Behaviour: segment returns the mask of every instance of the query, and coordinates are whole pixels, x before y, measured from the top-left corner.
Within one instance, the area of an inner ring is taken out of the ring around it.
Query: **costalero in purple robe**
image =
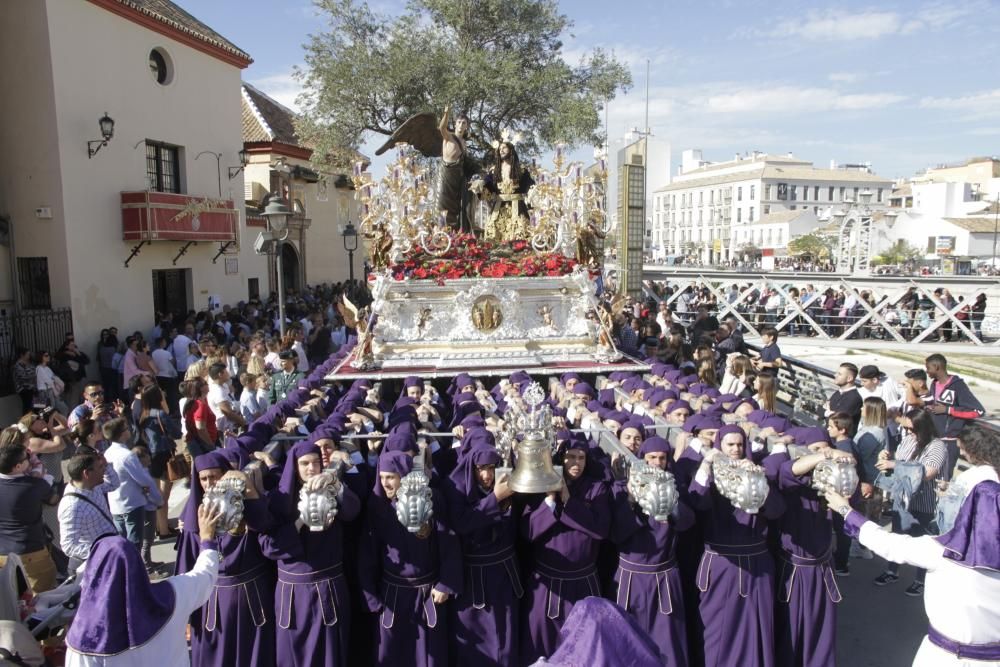
[[[603,472],[588,450],[587,469],[579,479],[567,483],[570,497],[565,505],[558,499],[553,510],[544,497],[533,498],[525,505],[519,529],[530,545],[530,575],[521,638],[522,663],[528,664],[555,651],[560,629],[575,604],[586,597],[601,595],[596,565],[600,543],[609,536],[611,513],[610,495],[607,485],[602,480]],[[566,448],[590,450],[587,440],[577,437]]]
[[[689,665],[685,615],[685,607],[680,574],[674,550],[677,533],[688,530],[694,523],[694,514],[684,501],[679,501],[674,514],[668,522],[657,521],[646,515],[634,505],[623,482],[615,484],[611,528],[611,539],[619,548],[619,559],[612,599],[635,618],[638,624],[656,643],[665,663],[669,665]],[[671,453],[670,445],[662,438],[654,436],[643,442],[640,453],[659,452]]]
[[[366,515],[366,534],[362,542],[359,569],[362,591],[369,611],[378,614],[379,631],[376,664],[380,666],[446,667],[448,663],[447,606],[433,603],[431,588],[453,596],[462,592],[461,550],[458,538],[446,525],[447,510],[441,491],[433,490],[434,515],[430,532],[425,538],[409,532],[397,519],[393,503],[386,496],[377,478]],[[412,460],[405,452],[383,452],[379,459],[379,472],[395,472],[404,477],[412,468]]]
[[[504,667],[515,664],[518,658],[519,608],[523,592],[515,550],[517,527],[510,497],[501,503],[492,491],[481,489],[476,478],[476,466],[500,464],[500,456],[484,429],[470,433],[471,448],[461,458],[449,484],[445,487],[452,524],[460,537],[465,574],[462,594],[452,602],[453,623],[452,628],[453,663],[458,665],[493,666]]]
[[[297,462],[304,455],[321,452],[316,445],[309,441],[298,443],[289,450],[278,488],[271,495],[271,510],[280,523],[264,537],[264,554],[278,562],[277,584],[275,592],[276,638],[277,666],[282,667],[341,667],[348,664],[347,655],[351,624],[349,590],[344,576],[343,557],[345,546],[343,524],[357,517],[361,510],[359,498],[345,484],[341,484],[342,493],[338,498],[338,513],[332,525],[324,531],[313,531],[296,523],[298,494],[301,484],[298,477]]]
[[[195,667],[221,667],[238,664],[269,666],[275,664],[274,616],[273,612],[275,571],[274,564],[261,551],[262,532],[271,529],[273,522],[265,500],[246,499],[244,503],[245,531],[239,535],[222,534],[217,537],[220,559],[218,580],[206,604],[191,614],[191,664]],[[191,571],[201,550],[196,510],[202,501],[203,493],[197,474],[208,468],[218,468],[224,472],[231,469],[224,451],[217,450],[195,458],[191,492],[183,513],[184,529],[178,539],[176,574]]]
[[[780,545],[776,611],[776,659],[779,666],[831,667],[835,666],[836,632],[836,604],[842,599],[833,573],[832,554],[833,544],[831,515],[816,490],[811,487],[812,475],[797,476],[792,473],[793,461],[787,460],[781,464],[778,481],[787,506],[778,524]]]
[[[698,571],[696,583],[700,593],[699,611],[703,627],[703,639],[706,667],[773,667],[774,663],[774,561],[767,547],[767,522],[778,518],[784,510],[784,502],[779,492],[772,488],[764,504],[756,514],[750,514],[733,506],[714,486],[710,477],[704,480],[698,472],[690,484],[689,494],[704,529],[705,549]],[[716,447],[730,433],[741,433],[746,447],[745,433],[739,426],[724,426],[716,436]]]
[[[569,615],[559,634],[559,645],[557,651],[530,667],[620,667],[659,667],[662,663],[657,646],[648,635],[636,622],[634,618],[612,603],[597,597],[589,597],[580,601]]]

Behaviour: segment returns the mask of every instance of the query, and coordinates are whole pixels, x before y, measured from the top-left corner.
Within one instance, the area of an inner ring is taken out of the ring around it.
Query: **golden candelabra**
[[[565,147],[561,144],[556,146],[553,162],[554,169],[550,171],[540,166],[534,166],[536,184],[527,195],[527,202],[531,209],[531,222],[535,232],[531,239],[532,245],[538,251],[557,250],[568,256],[576,255],[581,262],[588,263],[586,258],[580,256],[580,240],[594,236],[603,238],[606,219],[604,208],[604,197],[607,179],[606,158],[602,150],[595,151],[596,164],[590,169],[584,169],[581,161],[567,162],[564,156]]]

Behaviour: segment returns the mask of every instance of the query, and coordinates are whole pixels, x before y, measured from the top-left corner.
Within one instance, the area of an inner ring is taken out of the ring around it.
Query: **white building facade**
[[[163,0],[15,0],[0,4],[0,57],[8,66],[0,69],[4,123],[0,123],[0,214],[9,231],[6,252],[0,252],[0,313],[71,309],[71,323],[80,347],[93,357],[99,330],[114,325],[123,333],[150,330],[155,311],[179,313],[247,299],[266,279],[266,261],[252,250],[256,230],[247,229],[243,208],[243,173],[230,177],[229,166],[238,166],[242,146],[240,72],[252,62],[249,55],[174,4]],[[106,115],[114,120],[114,135],[102,146],[98,119]]]
[[[680,172],[669,186],[658,189],[653,195],[652,227],[653,243],[662,247],[662,256],[686,256],[705,263],[729,262],[741,258],[743,246],[757,246],[756,236],[771,227],[753,227],[755,238],[751,241],[751,225],[764,221],[768,226],[773,221],[772,244],[778,244],[776,235],[781,228],[787,244],[789,234],[806,233],[799,224],[792,232],[788,220],[769,217],[783,213],[811,211],[814,218],[834,206],[857,198],[862,191],[871,190],[875,204],[887,202],[893,181],[874,175],[866,165],[821,169],[791,155],[781,156],[754,153],[726,162],[712,163],[702,160],[700,151],[684,151]]]

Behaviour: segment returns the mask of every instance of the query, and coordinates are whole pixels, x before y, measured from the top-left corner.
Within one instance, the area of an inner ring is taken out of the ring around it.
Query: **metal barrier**
[[[985,313],[970,311],[978,297],[993,289],[995,283],[952,284],[947,288],[955,291],[953,303],[945,304],[930,284],[915,281],[887,283],[878,285],[861,284],[844,277],[816,275],[793,285],[788,276],[758,275],[741,287],[731,276],[707,275],[675,276],[669,281],[674,290],[665,300],[648,285],[644,293],[659,302],[666,302],[675,313],[675,319],[686,325],[690,325],[698,306],[703,305],[718,318],[732,316],[753,336],[759,336],[762,329],[773,326],[785,336],[815,337],[819,341],[843,341],[862,338],[895,341],[903,345],[930,342],[931,336],[951,340],[967,340],[977,346],[988,345],[983,339]],[[807,285],[815,288],[807,297],[802,294]],[[696,294],[699,298],[693,300],[683,294]],[[685,312],[677,313],[678,306],[682,306]],[[735,292],[729,288],[734,284],[738,286]],[[1000,346],[1000,338],[991,345]],[[833,299],[826,298],[829,291]]]
[[[54,355],[65,339],[65,335],[73,331],[72,311],[68,308],[50,310],[28,311],[17,313],[0,315],[0,397],[14,393],[13,368],[16,358],[15,354],[18,347],[23,347],[34,353],[40,350],[46,350]]]

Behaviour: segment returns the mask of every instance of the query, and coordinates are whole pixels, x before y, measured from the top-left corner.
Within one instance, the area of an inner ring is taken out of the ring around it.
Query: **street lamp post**
[[[357,230],[351,221],[349,220],[346,225],[342,228],[341,232],[343,239],[344,248],[347,252],[349,256],[349,284],[353,287],[354,278],[353,257],[354,252],[358,249],[358,235]]]
[[[279,313],[279,330],[281,338],[285,337],[286,327],[284,278],[283,273],[282,245],[288,235],[287,221],[291,213],[289,208],[276,196],[269,201],[262,215],[267,222],[269,231],[275,233],[276,273]]]

